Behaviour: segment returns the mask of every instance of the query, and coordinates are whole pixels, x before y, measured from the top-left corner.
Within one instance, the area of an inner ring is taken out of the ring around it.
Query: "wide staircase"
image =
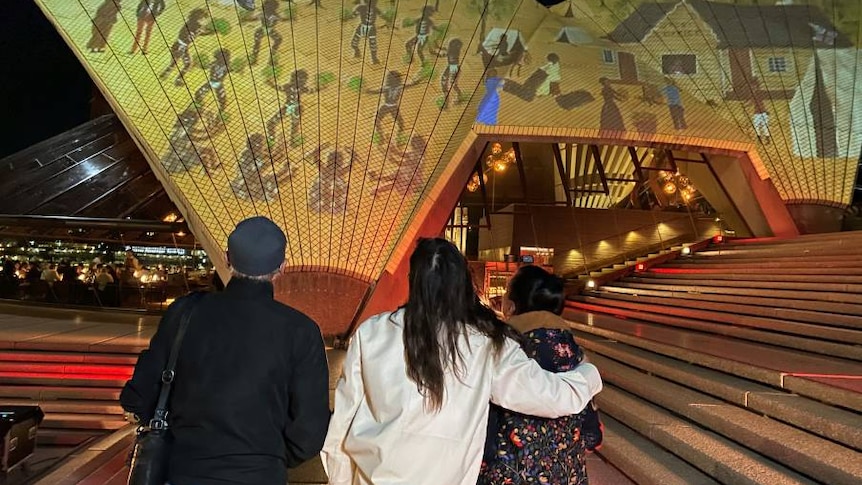
[[[118,401],[120,389],[130,376],[138,354],[145,346],[159,318],[127,312],[103,312],[66,310],[44,307],[40,308],[5,302],[0,307],[0,406],[38,405],[46,415],[37,433],[37,454],[28,461],[28,467],[0,478],[0,483],[28,483],[42,476],[63,461],[82,454],[114,432],[131,431]]]
[[[569,298],[565,315],[604,377],[605,389],[597,399],[604,416],[606,439],[600,454],[638,483],[685,484],[862,484],[862,232],[807,236],[783,240],[732,240],[655,264],[644,262],[628,275]]]

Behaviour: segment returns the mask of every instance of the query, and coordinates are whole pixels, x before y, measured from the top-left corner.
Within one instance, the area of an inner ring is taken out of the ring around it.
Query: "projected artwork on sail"
[[[531,0],[367,0],[290,2],[271,0],[37,0],[90,72],[186,210],[194,212],[212,249],[224,249],[227,233],[239,219],[255,214],[266,214],[283,227],[290,238],[288,264],[299,267],[327,267],[369,280],[376,278],[428,194],[451,164],[476,162],[451,158],[471,128],[505,137],[508,127],[562,127],[607,141],[696,145],[749,152],[759,158],[783,198],[847,203],[860,149],[860,119],[858,29],[860,4],[797,1],[789,5],[755,5],[751,2],[630,0],[566,2],[549,9]]]

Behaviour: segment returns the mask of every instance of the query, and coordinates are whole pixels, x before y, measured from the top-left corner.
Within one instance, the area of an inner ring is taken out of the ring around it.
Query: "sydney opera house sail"
[[[763,2],[691,0],[573,0],[548,8],[529,0],[36,0],[88,69],[211,254],[224,250],[228,233],[237,221],[254,214],[266,214],[283,227],[289,237],[288,264],[296,268],[318,268],[372,281],[378,277],[447,184],[464,185],[468,179],[453,180],[458,168],[476,163],[475,153],[488,141],[528,139],[625,145],[696,147],[751,159],[762,179],[770,178],[782,199],[817,201],[837,205],[848,204],[862,145],[862,95],[859,78],[860,3],[840,0]]]

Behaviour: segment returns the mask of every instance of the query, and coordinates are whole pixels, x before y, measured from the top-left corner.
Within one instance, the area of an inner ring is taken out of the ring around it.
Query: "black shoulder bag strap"
[[[187,307],[183,309],[183,317],[171,348],[167,365],[161,376],[162,385],[153,418],[149,424],[150,430],[168,429],[167,416],[168,414],[167,405],[172,385],[176,375],[175,369],[180,348],[194,310],[194,305],[196,302],[189,301]]]

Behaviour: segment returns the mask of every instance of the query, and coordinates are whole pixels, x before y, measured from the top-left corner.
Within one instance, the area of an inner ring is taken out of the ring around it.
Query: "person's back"
[[[437,239],[421,240],[410,261],[410,297],[403,309],[373,317],[361,325],[351,340],[335,397],[335,409],[324,449],[324,463],[331,485],[381,484],[392,485],[473,485],[480,470],[489,400],[532,414],[556,417],[580,411],[601,387],[601,380],[593,365],[584,365],[571,372],[558,374],[545,372],[525,355],[516,341],[508,338],[489,310],[481,306],[476,298],[465,260],[451,243]]]
[[[308,317],[272,299],[272,284],[234,278],[224,292],[208,295],[198,304],[177,364],[177,379],[172,401],[172,432],[175,439],[170,467],[172,483],[176,485],[233,482],[241,483],[282,484],[286,482],[285,466],[295,466],[319,451],[328,416],[328,374],[319,329]],[[304,440],[293,428],[315,423],[294,423],[287,410],[294,406],[293,399],[307,399],[309,394],[295,388],[300,385],[309,386],[309,391],[316,391],[317,402],[303,404],[316,407],[318,422],[324,424],[316,439]],[[287,449],[286,439],[296,441]]]
[[[595,410],[590,405],[579,413],[551,419],[511,411],[499,406],[492,406],[489,417],[484,459],[478,485],[494,485],[504,483],[540,483],[543,478],[548,483],[563,483],[573,485],[586,485],[588,481],[585,456],[585,451],[594,449],[601,443],[602,433]],[[583,353],[569,330],[570,326],[561,316],[565,300],[563,280],[536,266],[523,266],[510,281],[505,301],[514,312],[507,323],[521,335],[521,344],[527,356],[539,363],[543,369],[553,372],[567,372],[577,367],[583,361]]]
[[[590,413],[596,413],[589,407],[577,414],[551,419],[513,412],[492,404],[490,412],[485,454],[478,484],[527,483],[529,479],[547,478],[550,483],[563,483],[573,485],[584,485],[588,483],[585,452],[601,439],[601,430],[583,426]],[[557,323],[548,321],[556,315],[546,312],[532,312],[520,316],[521,324],[532,327],[523,333],[522,346],[527,356],[535,360],[546,370],[554,372],[565,372],[573,369],[582,361],[583,353],[570,332]]]
[[[41,275],[41,280],[46,281],[49,285],[53,285],[54,282],[60,281],[60,277],[58,273],[54,264],[50,264],[48,268],[43,271]]]
[[[162,373],[182,316],[188,312],[192,315],[179,354],[169,407],[168,424],[174,440],[169,463],[169,482],[174,485],[259,484],[283,485],[286,481],[286,466],[294,466],[315,455],[321,449],[329,418],[328,393],[328,369],[321,334],[315,323],[303,314],[274,300],[272,280],[284,259],[283,233],[278,229],[281,238],[263,267],[245,259],[258,257],[257,252],[267,253],[268,245],[253,232],[239,244],[233,236],[243,228],[244,220],[229,238],[229,257],[234,275],[224,292],[181,298],[170,307],[150,345],[140,357],[133,377],[120,394],[123,407],[147,422],[153,415]],[[278,227],[267,220],[265,227],[275,231]]]
[[[96,276],[94,281],[97,285],[98,291],[105,291],[107,285],[114,282],[113,277],[108,273],[107,269],[103,267]]]

